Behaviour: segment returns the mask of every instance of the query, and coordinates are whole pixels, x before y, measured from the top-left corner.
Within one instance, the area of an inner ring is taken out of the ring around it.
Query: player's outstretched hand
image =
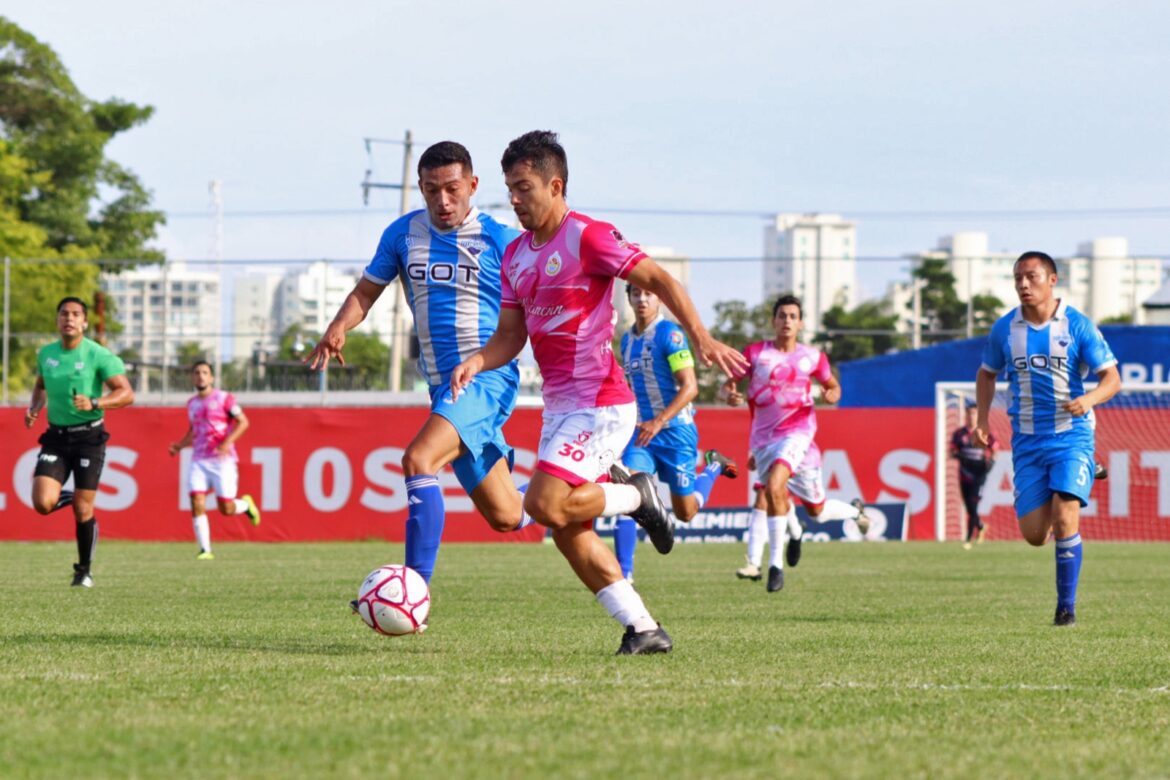
[[[1088,413],[1093,406],[1085,401],[1085,396],[1072,399],[1063,404],[1063,408],[1075,417],[1080,417]]]
[[[172,442],[168,444],[167,450],[169,455],[173,457],[180,451],[179,442]]]
[[[450,381],[452,401],[457,400],[459,393],[469,384],[472,379],[481,369],[483,362],[481,353],[476,353],[461,363],[452,371]]]
[[[977,444],[982,447],[988,447],[990,440],[988,430],[981,426],[977,426],[973,432],[973,436]]]
[[[637,435],[636,446],[645,448],[663,427],[663,422],[655,418],[636,425]]]
[[[705,367],[715,366],[727,376],[733,378],[738,378],[743,376],[747,373],[749,366],[747,359],[737,350],[715,339],[708,334],[701,341],[696,343],[696,353]]]
[[[302,361],[310,370],[326,370],[330,359],[335,357],[341,366],[346,365],[342,352],[346,338],[344,328],[336,328],[331,324],[323,336],[317,343],[312,350]]]
[[[824,390],[822,396],[824,401],[828,404],[837,404],[842,396],[841,387],[838,385]]]

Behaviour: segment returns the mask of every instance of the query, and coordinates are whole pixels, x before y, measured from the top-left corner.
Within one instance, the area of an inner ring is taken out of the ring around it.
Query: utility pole
[[[405,215],[409,208],[409,193],[413,186],[409,183],[412,175],[413,157],[413,133],[407,129],[403,141],[371,138],[364,138],[367,155],[372,159],[372,145],[377,144],[400,144],[403,148],[403,165],[400,183],[388,183],[371,181],[373,163],[366,171],[365,177],[362,183],[363,203],[368,205],[369,191],[373,189],[396,189],[400,191],[399,216]],[[406,321],[407,300],[401,283],[396,283],[392,316],[391,351],[389,373],[390,390],[398,393],[401,389],[402,381],[401,362],[406,351],[409,336]]]
[[[209,182],[213,223],[213,233],[212,256],[215,261],[215,271],[218,282],[219,310],[219,322],[217,326],[216,345],[214,363],[215,376],[218,382],[221,375],[223,346],[222,324],[224,312],[223,302],[225,292],[222,269],[222,264],[224,256],[224,208],[222,192],[222,180],[214,179]]]

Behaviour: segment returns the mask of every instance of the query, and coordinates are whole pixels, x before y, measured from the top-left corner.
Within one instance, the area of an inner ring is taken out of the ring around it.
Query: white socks
[[[596,598],[615,620],[624,627],[631,625],[636,633],[655,629],[658,624],[649,614],[642,600],[629,581],[623,578],[602,589],[596,594]]]
[[[193,517],[193,527],[195,536],[200,549],[205,552],[211,552],[211,541],[209,523],[206,513]]]
[[[747,557],[750,563],[758,567],[762,562],[763,550],[768,537],[767,515],[764,509],[752,508],[747,540]]]
[[[820,521],[841,520],[854,519],[858,517],[858,511],[856,507],[849,503],[838,499],[827,499],[824,504],[821,514],[816,518]]]
[[[608,516],[627,515],[641,506],[641,495],[638,489],[632,485],[609,483],[598,484],[605,496],[605,505],[601,513],[602,516]]]
[[[770,567],[783,568],[785,541],[787,526],[787,520],[785,516],[769,516],[767,521],[770,551]]]
[[[788,534],[790,539],[801,540],[803,533],[803,528],[797,518],[795,504],[790,501],[789,503],[790,507],[786,517]]]
[[[248,507],[247,503],[239,498],[235,498],[237,499],[233,499],[233,506],[235,510],[234,514],[240,514],[245,513]]]

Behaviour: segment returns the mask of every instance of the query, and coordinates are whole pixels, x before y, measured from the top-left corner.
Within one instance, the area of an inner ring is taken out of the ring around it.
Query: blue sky
[[[207,182],[224,180],[226,257],[233,259],[367,258],[398,206],[395,193],[376,194],[365,212],[309,217],[232,217],[233,212],[362,210],[360,183],[368,162],[362,139],[367,136],[399,138],[407,127],[424,143],[453,137],[470,147],[481,177],[481,203],[503,199],[498,157],[509,139],[534,127],[558,130],[569,154],[571,204],[614,222],[632,239],[699,257],[760,257],[763,221],[752,217],[641,216],[600,210],[623,208],[840,212],[1076,210],[1165,207],[1158,217],[1098,216],[897,218],[858,216],[858,248],[861,256],[895,256],[934,245],[938,236],[967,228],[988,231],[993,249],[1041,248],[1062,256],[1090,237],[1124,234],[1136,253],[1170,254],[1170,3],[888,1],[884,2],[595,2],[589,5],[524,2],[210,2],[167,4],[114,0],[32,4],[6,14],[55,49],[84,93],[97,99],[115,96],[157,107],[153,120],[112,143],[110,154],[137,172],[172,217],[160,241],[172,256],[190,259],[210,256]],[[759,263],[698,263],[693,267],[692,291],[705,314],[716,299],[759,297]],[[373,156],[376,176],[398,179],[400,149],[386,145]],[[878,293],[900,263],[865,265],[862,286]]]

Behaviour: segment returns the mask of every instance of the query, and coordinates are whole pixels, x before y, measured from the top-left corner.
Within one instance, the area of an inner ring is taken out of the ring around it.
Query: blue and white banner
[[[908,525],[908,512],[906,503],[866,504],[865,511],[871,525],[864,536],[853,520],[820,522],[809,516],[803,507],[798,507],[797,514],[806,527],[803,539],[811,541],[905,541]],[[677,543],[745,543],[750,522],[751,507],[712,507],[702,509],[690,523],[675,522],[675,538]],[[598,518],[594,523],[594,528],[601,536],[613,536],[615,518]],[[646,541],[646,533],[638,528],[639,541]]]

